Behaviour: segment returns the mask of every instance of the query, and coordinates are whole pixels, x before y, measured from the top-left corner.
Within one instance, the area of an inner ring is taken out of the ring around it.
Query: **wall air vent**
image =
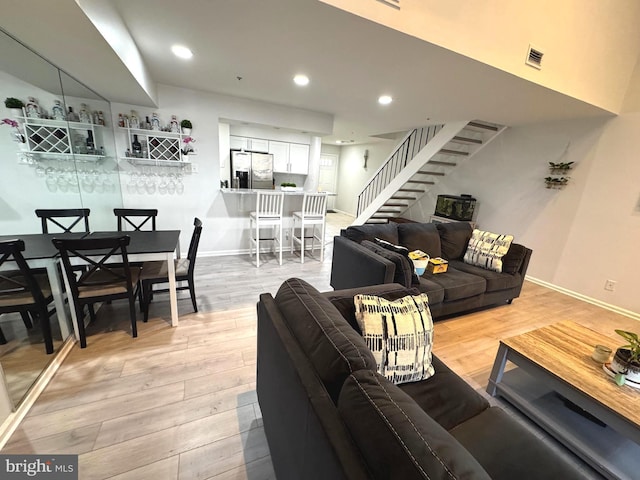
[[[527,54],[527,58],[525,62],[528,65],[537,69],[541,69],[541,64],[544,53],[538,48],[531,45],[529,46]]]
[[[400,4],[399,6],[400,0],[377,0],[377,1],[395,9],[400,10]]]

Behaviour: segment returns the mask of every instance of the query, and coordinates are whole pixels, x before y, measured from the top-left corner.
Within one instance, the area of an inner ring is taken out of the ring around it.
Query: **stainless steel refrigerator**
[[[237,188],[260,189],[271,189],[273,186],[273,155],[269,154],[238,151],[231,151],[231,186]]]

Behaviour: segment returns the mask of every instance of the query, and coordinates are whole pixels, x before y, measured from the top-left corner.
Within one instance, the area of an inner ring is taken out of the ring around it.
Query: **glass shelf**
[[[118,127],[121,130],[125,130],[133,134],[151,136],[156,137],[179,138],[184,135],[178,132],[173,132],[156,130],[142,129],[138,128]]]
[[[160,160],[144,158],[128,157],[120,157],[120,159],[128,162],[132,165],[152,166],[173,167],[179,167],[186,166],[192,164],[188,161],[172,160]]]
[[[85,123],[63,120],[48,119],[31,117],[16,117],[24,123],[31,125],[42,125],[51,126],[70,127],[76,129],[80,129],[95,128],[97,127],[102,128],[105,126],[99,124],[89,123]]]
[[[108,157],[104,155],[81,154],[67,153],[44,152],[38,151],[32,151],[26,150],[18,153],[34,156],[32,157],[37,158],[45,159],[66,160],[73,160],[87,162],[98,162]]]

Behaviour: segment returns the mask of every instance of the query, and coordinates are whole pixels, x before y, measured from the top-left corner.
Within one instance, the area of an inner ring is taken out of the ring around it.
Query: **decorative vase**
[[[190,128],[184,128],[183,126],[182,131],[182,133],[185,135],[191,135],[191,133],[192,129]]]
[[[624,374],[628,380],[637,384],[640,384],[640,366],[635,363],[629,365],[628,360],[631,354],[630,350],[623,348],[618,348],[616,351],[611,364],[611,368],[614,372]]]

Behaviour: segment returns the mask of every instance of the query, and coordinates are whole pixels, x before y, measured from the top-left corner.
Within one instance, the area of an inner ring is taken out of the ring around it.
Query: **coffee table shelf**
[[[611,479],[635,479],[640,471],[640,445],[622,435],[609,426],[601,426],[567,407],[556,392],[519,367],[505,373],[502,380],[497,386],[497,394],[538,425],[602,475]]]
[[[608,377],[599,364],[591,359],[591,353],[596,344],[613,344],[613,340],[587,328],[570,321],[563,321],[513,337],[501,340],[487,388],[488,394],[501,396],[605,477],[611,479],[637,479],[640,471],[640,391],[627,387],[619,387]],[[557,393],[608,426],[603,428],[566,407],[558,398]],[[508,362],[518,367],[505,372]]]

